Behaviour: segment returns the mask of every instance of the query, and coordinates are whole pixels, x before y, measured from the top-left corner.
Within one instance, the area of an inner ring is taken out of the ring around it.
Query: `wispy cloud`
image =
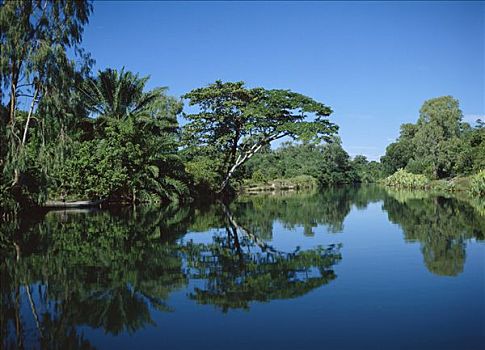
[[[467,122],[471,124],[475,124],[476,120],[478,119],[485,120],[485,115],[483,114],[467,114],[463,116],[463,121]]]

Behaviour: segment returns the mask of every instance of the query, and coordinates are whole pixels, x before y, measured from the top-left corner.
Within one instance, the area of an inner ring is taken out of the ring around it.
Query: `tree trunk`
[[[25,284],[24,288],[25,288],[28,298],[31,309],[32,314],[35,321],[36,326],[40,336],[40,338],[43,338],[42,328],[41,327],[39,318],[32,296],[30,289],[30,285],[26,284]]]
[[[243,164],[259,151],[266,142],[264,141],[261,142],[254,145],[243,155],[239,155],[235,163],[230,168],[223,181],[217,193],[220,194],[225,191],[230,179],[236,170]]]
[[[12,75],[11,79],[12,79],[11,83],[10,100],[9,115],[9,119],[8,124],[10,125],[14,125],[15,119],[16,100],[17,86],[17,76],[15,67],[16,66],[12,67]]]
[[[217,193],[220,194],[224,192],[228,184],[230,179],[239,166],[243,164],[253,156],[265,145],[275,140],[283,137],[287,135],[287,133],[279,133],[268,136],[264,139],[253,145],[244,153],[239,155],[236,160],[234,164],[230,167]]]
[[[271,254],[279,254],[273,247],[269,245],[263,240],[246,229],[238,224],[233,217],[228,207],[221,201],[220,201],[223,211],[235,235],[237,235],[237,232],[240,231],[252,241],[258,245],[262,251]]]
[[[22,139],[21,146],[24,146],[25,144],[28,132],[29,125],[35,106],[38,93],[38,89],[36,89],[34,93],[30,108],[28,114],[26,122]]]

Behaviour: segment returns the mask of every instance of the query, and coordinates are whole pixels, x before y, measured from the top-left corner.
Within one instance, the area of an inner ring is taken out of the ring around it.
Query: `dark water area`
[[[313,348],[352,349],[483,349],[485,342],[485,212],[483,203],[416,192],[391,191],[375,186],[328,188],[316,193],[302,193],[241,197],[229,205],[215,204],[202,207],[128,207],[109,210],[50,212],[39,220],[31,218],[2,224],[0,235],[1,310],[0,321],[1,348],[6,349],[134,349],[292,349]]]

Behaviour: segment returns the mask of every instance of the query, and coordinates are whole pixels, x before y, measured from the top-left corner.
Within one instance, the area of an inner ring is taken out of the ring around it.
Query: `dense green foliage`
[[[39,204],[49,199],[111,199],[127,201],[169,201],[190,199],[189,185],[182,161],[177,154],[179,142],[177,117],[182,111],[182,102],[166,95],[166,88],[156,88],[147,92],[145,88],[148,78],[123,70],[107,69],[92,77],[91,68],[93,61],[80,47],[83,29],[92,10],[91,3],[84,1],[12,1],[2,2],[0,9],[1,42],[0,149],[0,207],[2,211]],[[26,102],[19,97],[26,97],[30,101]]]
[[[79,94],[76,88],[86,76],[92,63],[90,58],[79,46],[84,28],[92,9],[91,4],[83,1],[57,1],[49,0],[39,1],[30,0],[26,1],[3,1],[0,7],[0,41],[2,49],[0,53],[0,139],[1,150],[0,159],[1,192],[2,203],[15,202],[28,205],[45,200],[46,163],[39,161],[50,140],[56,140],[56,145],[60,145],[67,136],[65,132],[70,129],[75,117],[81,116]],[[73,53],[75,57],[69,57],[69,53]],[[32,133],[32,126],[37,128]]]
[[[268,147],[259,154],[254,156],[245,166],[245,178],[250,179],[250,183],[275,183],[275,179],[293,179],[299,176],[310,176],[316,180],[320,186],[324,186],[362,182],[374,182],[383,176],[380,168],[380,164],[374,161],[370,162],[363,156],[356,156],[353,160],[342,147],[339,139],[335,138],[332,143],[322,144],[308,143],[298,144],[287,142],[282,144],[279,148],[272,150]]]
[[[94,75],[91,69],[95,61],[81,49],[82,33],[92,11],[92,3],[85,1],[28,0],[23,2],[7,1],[0,4],[1,50],[0,83],[1,87],[0,104],[0,169],[1,179],[0,206],[3,210],[42,204],[47,200],[107,200],[138,202],[143,201],[189,201],[195,196],[226,192],[234,175],[241,179],[241,166],[262,148],[279,138],[286,137],[308,141],[328,141],[336,132],[338,127],[329,121],[330,108],[304,95],[287,90],[269,90],[262,88],[246,88],[243,82],[216,82],[205,87],[192,90],[184,96],[190,104],[198,107],[198,112],[185,115],[187,122],[182,129],[177,123],[182,111],[182,101],[166,95],[166,88],[160,87],[147,91],[146,86],[148,79],[130,71],[108,68]]]
[[[445,96],[432,99],[425,102],[420,111],[420,115],[416,124],[402,124],[399,139],[387,147],[385,156],[381,158],[383,168],[388,175],[400,169],[405,169],[416,174],[422,174],[431,179],[440,179],[475,173],[485,168],[485,130],[482,122],[478,120],[475,127],[471,127],[468,123],[462,122],[462,115],[458,101],[450,96]]]
[[[462,113],[459,107],[458,101],[449,96],[430,99],[424,103],[420,111],[420,115],[416,124],[402,124],[399,139],[387,147],[386,154],[381,158],[382,168],[388,176],[383,182],[386,186],[415,189],[427,189],[437,191],[462,191],[479,198],[483,196],[484,183],[482,174],[485,167],[485,129],[481,120],[477,120],[475,128],[462,121]]]
[[[485,170],[483,170],[471,177],[470,191],[472,195],[474,195],[478,197],[483,198],[485,197]]]
[[[96,118],[84,119],[85,129],[74,142],[71,142],[63,165],[53,177],[56,181],[52,190],[76,198],[115,198],[134,201],[138,199],[171,200],[188,197],[188,188],[185,182],[185,174],[182,162],[177,154],[178,142],[178,133],[177,115],[181,112],[182,104],[172,97],[166,97],[164,89],[155,89],[148,92],[143,92],[147,78],[141,78],[130,73],[108,70],[99,73],[96,79],[92,78],[87,84],[92,90],[97,85],[97,94],[90,94],[88,108],[97,113],[114,113],[112,114],[98,114]],[[111,96],[111,100],[104,97]]]
[[[401,169],[396,172],[383,180],[383,183],[388,186],[401,188],[421,189],[425,189],[428,184],[429,184],[429,180],[424,175],[418,174],[414,174],[406,171],[406,170]]]

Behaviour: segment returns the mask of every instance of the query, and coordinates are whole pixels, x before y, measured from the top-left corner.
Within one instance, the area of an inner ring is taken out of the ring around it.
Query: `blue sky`
[[[364,154],[370,159],[377,159],[384,153],[386,145],[398,136],[400,123],[416,121],[421,104],[427,99],[450,94],[459,99],[466,121],[485,115],[485,2],[188,2],[94,2],[94,13],[85,32],[83,45],[96,59],[96,68],[123,68],[151,76],[149,87],[168,86],[170,94],[178,96],[194,88],[206,85],[217,79],[229,81],[246,81],[249,87],[284,88],[305,94],[333,107],[331,119],[339,125],[344,147],[351,155]]]

